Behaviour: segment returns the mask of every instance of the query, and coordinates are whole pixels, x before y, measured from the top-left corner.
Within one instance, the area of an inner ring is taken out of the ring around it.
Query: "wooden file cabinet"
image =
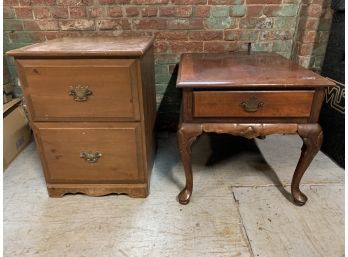
[[[10,51],[6,54],[14,57],[28,107],[30,118],[44,171],[49,195],[58,198],[66,193],[82,193],[97,196],[113,193],[125,193],[133,197],[146,197],[149,192],[149,180],[154,158],[154,126],[156,113],[152,38],[137,38],[98,37],[94,38],[63,38],[33,45]]]

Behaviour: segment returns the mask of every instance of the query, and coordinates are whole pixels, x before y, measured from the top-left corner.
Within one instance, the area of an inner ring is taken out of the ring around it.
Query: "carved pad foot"
[[[178,198],[179,203],[185,205],[189,203],[192,192],[193,191],[191,191],[186,188],[185,188],[179,193]]]
[[[308,199],[306,195],[299,190],[296,190],[292,192],[292,195],[294,199],[294,203],[297,205],[301,206],[305,204]]]

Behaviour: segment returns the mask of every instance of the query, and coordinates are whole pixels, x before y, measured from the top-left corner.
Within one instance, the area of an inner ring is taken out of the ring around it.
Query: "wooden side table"
[[[298,134],[303,140],[302,153],[294,173],[291,185],[291,190],[295,204],[304,205],[308,198],[300,191],[299,186],[301,179],[312,160],[320,148],[323,137],[322,129],[318,123],[318,119],[324,95],[325,88],[334,85],[332,82],[309,70],[305,69],[281,56],[273,53],[234,53],[232,54],[184,54],[181,59],[178,76],[177,87],[183,89],[183,98],[180,123],[177,135],[178,145],[186,176],[186,186],[177,197],[182,205],[189,203],[193,187],[193,180],[191,160],[191,145],[203,132],[226,133],[251,139],[260,136],[264,136],[272,134]]]

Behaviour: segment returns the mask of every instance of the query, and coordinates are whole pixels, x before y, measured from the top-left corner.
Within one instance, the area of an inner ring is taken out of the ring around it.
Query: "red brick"
[[[225,29],[224,32],[224,40],[229,41],[238,41],[240,38],[241,31],[240,30],[230,29]]]
[[[320,17],[322,13],[322,9],[321,5],[315,4],[309,4],[311,5],[306,5],[302,7],[300,14],[302,16],[316,17]]]
[[[197,29],[203,29],[204,27],[203,20],[201,19],[175,19],[171,20],[168,20],[168,29]]]
[[[31,6],[32,4],[32,0],[18,0],[20,6]]]
[[[45,38],[48,40],[51,40],[59,37],[59,32],[57,31],[42,31],[44,32],[39,32],[42,33],[44,36],[45,34]]]
[[[15,30],[15,31],[19,30],[23,30],[23,24],[21,20],[9,19],[5,19],[3,22],[3,30],[6,31],[10,31]]]
[[[88,17],[93,17],[91,18],[100,17],[104,17],[106,13],[105,8],[103,7],[90,7],[87,9],[87,13]]]
[[[146,7],[142,8],[141,12],[143,17],[153,17],[157,16],[158,10],[158,8],[153,6],[149,6],[151,7]]]
[[[53,20],[44,20],[40,21],[37,21],[37,24],[41,31],[42,30],[48,31],[51,30],[57,30],[59,29],[58,22],[59,21]]]
[[[83,18],[87,17],[87,15],[86,8],[83,6],[79,6],[77,7],[69,7],[69,12],[70,18]]]
[[[53,30],[57,30],[59,29],[58,22],[57,20],[33,20],[31,21],[23,21],[24,29],[25,30],[30,30],[34,31],[41,30],[48,31]]]
[[[302,30],[316,30],[318,28],[319,22],[319,18],[315,18],[301,17],[299,23],[298,27]]]
[[[156,40],[179,40],[183,41],[188,40],[188,33],[184,31],[166,31],[164,32],[157,32],[156,35]]]
[[[177,6],[176,11],[175,13],[177,17],[190,17],[192,14],[192,6],[184,6],[182,7],[178,7]]]
[[[281,1],[283,0],[246,0],[246,3],[249,4],[281,4]]]
[[[168,4],[169,2],[169,0],[134,0],[134,2],[132,3],[137,4],[142,4],[140,5],[145,4]]]
[[[114,29],[121,30],[128,30],[132,27],[131,26],[130,22],[126,19],[102,19],[97,22],[97,27],[101,30],[116,30]]]
[[[18,6],[19,4],[18,0],[3,0],[3,5],[5,6],[9,6],[13,7],[14,6]]]
[[[57,0],[57,5],[61,5],[74,6],[82,6],[91,5],[93,4],[93,0],[77,0],[79,1],[73,0]]]
[[[261,5],[247,5],[247,9],[246,14],[247,17],[258,17],[262,16],[263,12],[263,6]]]
[[[152,32],[144,31],[138,31],[124,30],[126,31],[122,31],[122,36],[153,36],[153,33]],[[111,32],[113,36],[114,36],[114,32]]]
[[[283,2],[281,3],[286,4],[296,4],[300,3],[300,0],[283,0]]]
[[[238,50],[238,43],[233,41],[206,41],[208,42],[204,42],[204,52],[209,52],[213,53],[224,52],[234,51]]]
[[[99,3],[103,5],[106,4],[106,5],[109,4],[129,4],[131,0],[99,0]]]
[[[274,16],[278,16],[280,14],[278,14],[281,10],[282,6],[280,5],[269,5],[265,7],[263,12],[266,16],[270,17]]]
[[[44,19],[51,18],[51,13],[49,8],[47,7],[35,7],[33,10],[35,20],[36,19]]]
[[[150,18],[148,19],[141,19],[133,20],[134,28],[142,30],[142,29],[146,30],[151,29],[149,30],[166,29],[166,21],[162,19],[156,19]]]
[[[156,52],[159,53],[166,53],[168,50],[168,41],[155,40],[154,43],[154,47]]]
[[[174,4],[183,5],[188,5],[203,4],[207,4],[207,0],[172,0],[173,5]]]
[[[126,7],[125,12],[128,17],[132,17],[139,16],[140,13],[138,8],[136,7]]]
[[[190,31],[189,34],[189,40],[198,41],[204,41],[219,40],[223,40],[223,31]]]
[[[297,49],[297,54],[300,55],[304,56],[309,55],[311,55],[314,47],[314,44],[313,43],[305,44],[300,43],[296,45]]]
[[[93,30],[95,29],[95,25],[94,20],[84,19],[76,19],[72,20],[61,20],[59,23],[61,31],[62,30]]]
[[[32,9],[31,7],[16,7],[14,8],[17,18],[33,18],[33,14]]]
[[[159,16],[168,17],[188,17],[192,15],[192,6],[174,6],[176,7],[170,6],[172,7],[161,7],[159,10]]]
[[[315,42],[316,36],[316,31],[302,31],[300,34],[300,41],[304,43],[310,43]]]
[[[171,16],[171,17],[175,16],[175,11],[176,7],[172,6],[170,7],[161,7],[159,10],[159,16],[166,17]]]
[[[117,6],[117,7],[112,6],[114,7],[109,7],[109,16],[114,17],[122,17],[122,11],[121,7]]]
[[[15,18],[14,8],[13,10],[13,8],[4,6],[3,9],[3,18],[6,19]]]
[[[197,5],[195,6],[194,7],[193,12],[193,16],[196,17],[209,17],[210,13],[210,6],[202,5]]]
[[[168,48],[170,52],[175,53],[183,53],[202,52],[203,50],[203,42],[184,41],[169,41],[168,44]]]
[[[56,1],[54,0],[19,0],[19,4],[22,6],[52,6],[56,4]]]
[[[51,9],[51,13],[53,18],[68,18],[69,16],[69,14],[68,7],[55,7]]]
[[[208,4],[215,5],[223,5],[238,4],[243,4],[244,0],[208,0]]]
[[[295,60],[297,63],[305,68],[310,68],[313,63],[313,59],[315,59],[310,57],[310,56],[297,56],[296,55]]]

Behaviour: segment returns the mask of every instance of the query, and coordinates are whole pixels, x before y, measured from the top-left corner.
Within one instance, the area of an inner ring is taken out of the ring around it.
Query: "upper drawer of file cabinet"
[[[136,59],[22,59],[18,59],[16,63],[24,93],[27,100],[32,121],[87,120],[140,120],[139,109],[137,63]]]

